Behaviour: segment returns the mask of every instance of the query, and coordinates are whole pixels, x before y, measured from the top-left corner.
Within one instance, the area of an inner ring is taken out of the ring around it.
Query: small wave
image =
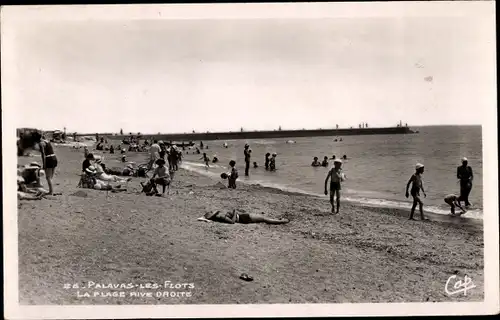
[[[411,209],[411,204],[407,202],[403,202],[377,198],[358,197],[354,193],[353,196],[345,197],[342,198],[349,202],[357,203],[370,206],[389,208]],[[329,198],[323,194],[311,192],[296,188],[263,180],[250,180],[242,179],[237,182],[249,185],[260,185],[260,186],[272,188],[287,192],[299,193],[325,199]],[[213,178],[220,179],[220,172],[216,172],[205,169],[204,164],[185,162],[185,161],[181,164],[181,168],[191,171]],[[449,206],[445,208],[429,205],[424,207],[426,211],[437,214],[444,215],[450,214]],[[464,217],[475,219],[482,219],[483,214],[481,210],[477,209],[472,209],[467,211]]]

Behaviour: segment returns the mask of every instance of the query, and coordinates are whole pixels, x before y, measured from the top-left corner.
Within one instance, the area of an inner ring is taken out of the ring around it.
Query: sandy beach
[[[164,198],[139,195],[141,178],[133,178],[126,193],[115,193],[77,188],[83,155],[81,151],[59,146],[56,150],[60,162],[55,175],[56,191],[64,194],[39,201],[21,201],[18,206],[19,249],[19,299],[21,304],[186,304],[306,303],[483,301],[484,295],[483,233],[481,224],[464,224],[444,218],[429,222],[407,221],[408,212],[394,209],[370,208],[344,202],[339,215],[331,215],[328,201],[310,196],[239,183],[236,190],[221,188],[215,180],[181,169],[176,173],[170,194]],[[216,209],[265,214],[270,217],[291,219],[287,225],[241,224],[228,225],[214,222],[196,221],[207,211]],[[476,287],[466,293],[449,296],[445,291],[446,280],[454,274],[461,278],[468,274]],[[130,284],[135,288],[101,289],[96,284]],[[19,164],[40,161],[39,157],[20,157]],[[129,160],[140,162],[144,155],[129,153]],[[243,272],[255,279],[249,283],[239,278]],[[109,167],[118,166],[116,161],[106,160]],[[106,155],[108,159],[117,159],[120,155]],[[116,292],[117,297],[110,297],[106,292]],[[165,281],[169,281],[173,288],[165,288]],[[65,284],[76,285],[70,289],[64,288]]]

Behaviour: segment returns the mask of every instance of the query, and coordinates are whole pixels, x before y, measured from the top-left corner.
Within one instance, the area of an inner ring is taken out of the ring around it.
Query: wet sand
[[[56,150],[60,163],[55,177],[56,189],[64,194],[39,201],[20,201],[18,213],[19,243],[19,296],[21,304],[176,304],[296,303],[480,301],[484,298],[483,232],[480,223],[460,223],[468,220],[439,217],[430,222],[408,221],[408,212],[395,209],[373,208],[343,203],[340,214],[331,215],[328,201],[314,197],[239,183],[237,190],[221,189],[215,180],[181,169],[176,173],[170,195],[163,197],[148,197],[139,193],[141,178],[133,178],[126,193],[116,193],[76,188],[84,152],[58,146]],[[262,213],[273,218],[287,218],[292,221],[286,225],[208,223],[196,220],[207,211],[216,209],[229,210],[235,209],[249,213]],[[447,278],[455,274],[462,278],[466,274],[474,281],[475,288],[464,294],[449,295],[444,291]],[[89,289],[89,282],[109,284],[133,284],[133,288],[99,289],[95,284]],[[117,155],[106,155],[108,167],[120,166]],[[130,153],[128,159],[141,163],[145,155]],[[239,277],[243,272],[255,278],[250,282],[243,281]],[[21,157],[19,163],[24,164],[40,158]],[[123,297],[102,297],[110,292],[123,293]],[[72,289],[64,289],[66,283],[79,286]]]

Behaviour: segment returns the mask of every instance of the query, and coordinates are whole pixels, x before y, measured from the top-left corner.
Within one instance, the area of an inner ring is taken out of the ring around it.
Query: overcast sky
[[[283,129],[342,127],[356,126],[361,122],[368,122],[371,127],[395,125],[399,120],[414,125],[439,124],[482,124],[482,110],[496,107],[493,78],[495,74],[492,21],[480,15],[469,14],[460,16],[389,18],[267,19],[123,20],[61,21],[32,21],[16,29],[14,41],[8,43],[16,56],[16,74],[8,79],[12,84],[10,94],[19,115],[17,126],[87,132],[116,132],[120,130],[145,133],[207,131],[276,129],[281,125]]]

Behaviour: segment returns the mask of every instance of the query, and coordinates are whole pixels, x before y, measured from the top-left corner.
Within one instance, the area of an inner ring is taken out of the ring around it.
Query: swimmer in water
[[[258,166],[257,162],[253,162],[253,166],[254,168],[258,168]]]
[[[409,196],[408,190],[411,183],[412,187],[411,190],[411,194],[413,198],[413,203],[409,220],[415,220],[413,217],[416,206],[419,205],[420,214],[421,216],[421,220],[429,220],[424,217],[423,208],[423,203],[420,197],[420,189],[426,198],[426,194],[423,187],[422,175],[424,172],[424,164],[417,163],[416,167],[416,171],[410,178],[407,184],[405,196],[408,198]]]
[[[269,153],[270,152],[266,153],[265,158],[265,170],[269,170],[269,166],[270,158],[268,158],[272,155]]]
[[[445,203],[447,203],[451,208],[451,215],[455,215],[455,207],[457,207],[463,211],[458,215],[468,212],[460,205],[459,198],[459,197],[453,194],[448,194],[444,199]]]
[[[212,163],[217,163],[218,161],[217,155],[214,155],[213,158]]]
[[[336,156],[334,154],[331,159],[331,160],[335,160],[336,158]]]
[[[324,167],[328,167],[328,158],[329,157],[325,156],[323,162],[322,160],[322,164],[320,164]]]
[[[314,157],[313,161],[311,165],[311,166],[316,167],[322,166],[320,165],[322,164],[318,161],[318,157]]]
[[[344,159],[342,160],[347,160],[347,156],[345,155],[344,154],[342,158]]]

